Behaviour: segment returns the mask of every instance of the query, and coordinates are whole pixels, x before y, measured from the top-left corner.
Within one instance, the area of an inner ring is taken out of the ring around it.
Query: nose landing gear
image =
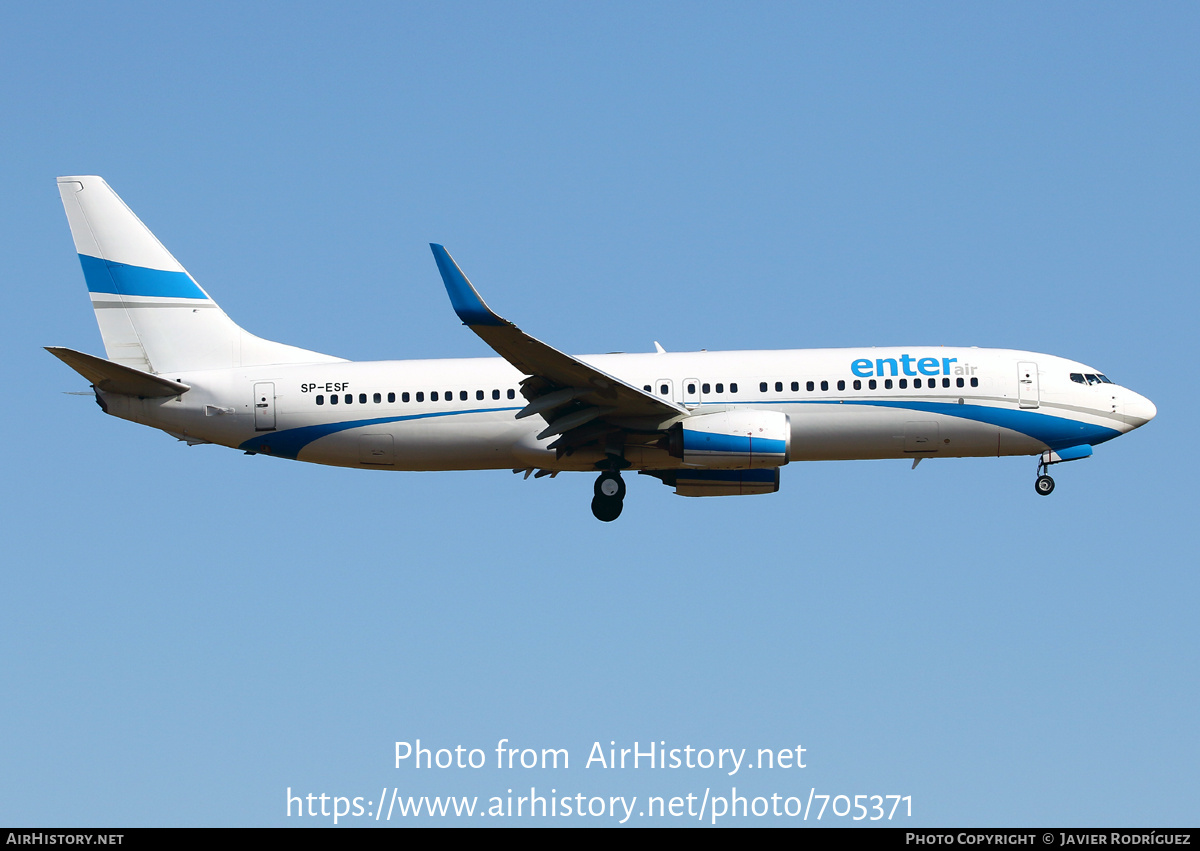
[[[1040,495],[1047,496],[1053,492],[1055,485],[1054,481],[1047,473],[1049,466],[1053,464],[1083,459],[1091,456],[1093,452],[1091,444],[1079,444],[1074,446],[1066,447],[1055,450],[1047,450],[1042,452],[1039,460],[1035,485],[1036,492]]]
[[[1035,490],[1039,495],[1046,496],[1050,495],[1053,491],[1055,487],[1055,483],[1052,477],[1047,474],[1049,463],[1049,453],[1045,453],[1039,462],[1037,470],[1038,475],[1035,481]]]
[[[621,515],[626,488],[624,481],[618,471],[604,471],[596,480],[594,488],[594,497],[591,504],[592,512],[597,519],[606,522],[611,522]]]

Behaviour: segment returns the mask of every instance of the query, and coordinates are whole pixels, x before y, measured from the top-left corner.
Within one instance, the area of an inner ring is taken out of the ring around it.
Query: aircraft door
[[[1020,408],[1038,408],[1040,404],[1040,392],[1037,363],[1021,362],[1018,366],[1018,396]]]
[[[364,434],[359,437],[359,461],[365,465],[391,465],[395,463],[393,438],[391,434]]]
[[[904,444],[904,452],[909,453],[935,453],[939,451],[939,424],[935,421],[906,422]]]
[[[271,381],[254,384],[254,415],[256,431],[267,431],[276,429],[275,398],[274,385]]]

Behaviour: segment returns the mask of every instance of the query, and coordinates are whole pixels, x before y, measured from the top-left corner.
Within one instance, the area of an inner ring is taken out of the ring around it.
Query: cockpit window
[[[1077,373],[1071,373],[1070,376],[1071,381],[1081,384],[1086,384],[1083,374]]]
[[[1104,375],[1099,373],[1097,376],[1102,383],[1112,384],[1113,382]]]
[[[1091,385],[1100,384],[1101,382],[1098,376],[1094,374],[1085,374],[1085,378],[1088,380],[1088,384]]]

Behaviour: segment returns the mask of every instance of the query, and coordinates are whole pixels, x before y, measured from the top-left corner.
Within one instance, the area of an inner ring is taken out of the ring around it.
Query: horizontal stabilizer
[[[118,363],[63,347],[45,347],[49,351],[81,375],[99,390],[109,393],[141,397],[160,397],[177,396],[191,389],[188,385],[147,373]]]

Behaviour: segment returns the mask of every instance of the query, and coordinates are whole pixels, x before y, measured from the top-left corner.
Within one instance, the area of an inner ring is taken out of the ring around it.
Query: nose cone
[[[1156,406],[1148,399],[1136,393],[1129,392],[1123,406],[1123,413],[1126,423],[1134,428],[1140,427],[1154,418],[1157,413]]]

